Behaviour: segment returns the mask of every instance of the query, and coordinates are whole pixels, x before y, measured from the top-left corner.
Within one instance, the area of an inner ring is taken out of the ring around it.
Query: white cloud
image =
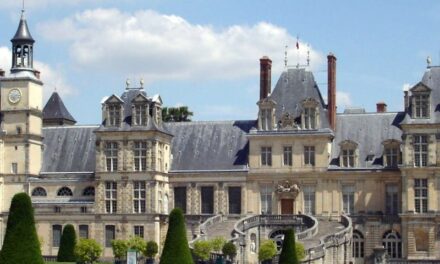
[[[340,109],[344,109],[348,107],[352,106],[352,104],[351,95],[347,92],[341,91],[337,91],[336,94],[336,99],[337,107]]]
[[[273,72],[277,73],[282,70],[284,63],[284,44],[290,44],[289,52],[290,64],[294,64],[297,57],[295,45],[296,39],[283,28],[264,22],[249,26],[235,25],[221,29],[216,29],[209,25],[192,24],[181,17],[174,15],[166,15],[150,10],[139,11],[134,13],[124,13],[117,9],[96,9],[85,11],[58,21],[54,21],[41,24],[38,28],[44,37],[52,41],[63,41],[69,45],[71,58],[81,69],[104,72],[113,72],[123,76],[144,76],[146,81],[175,78],[179,79],[200,78],[235,78],[259,75],[259,58],[264,55],[270,56],[273,61]],[[310,53],[312,70],[318,68],[324,62],[322,54],[311,48]],[[301,64],[305,64],[307,53],[307,44],[301,42],[299,55]]]
[[[49,6],[53,7],[56,6],[69,6],[76,5],[82,3],[88,3],[92,1],[92,0],[26,0],[25,2],[25,6],[26,10],[31,9],[41,9],[45,8]],[[16,0],[2,0],[1,2],[0,9],[14,9],[18,10],[22,8],[22,1]],[[93,0],[94,2],[103,1],[101,0]]]
[[[43,97],[44,103],[56,88],[59,95],[65,96],[70,95],[74,93],[74,88],[67,83],[64,77],[60,71],[55,69],[49,65],[45,63],[38,61],[34,61],[34,68],[41,72],[41,79],[44,83],[43,92]],[[11,67],[11,51],[9,48],[0,46],[0,68],[8,72]]]

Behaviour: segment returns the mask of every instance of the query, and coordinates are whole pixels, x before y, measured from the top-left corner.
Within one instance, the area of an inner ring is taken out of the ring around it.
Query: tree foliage
[[[142,254],[145,252],[146,246],[147,244],[145,240],[138,236],[132,236],[134,237],[130,237],[130,238],[128,241],[128,248],[131,249],[135,250],[141,254]]]
[[[103,251],[103,249],[95,240],[91,239],[80,239],[75,248],[75,254],[77,258],[80,263],[88,264],[92,264],[99,259]]]
[[[73,225],[69,224],[68,224],[63,228],[62,237],[61,235],[60,245],[57,257],[57,261],[60,262],[72,262],[76,261],[76,256],[75,258],[74,250],[76,243],[76,234]]]
[[[237,249],[235,245],[231,242],[228,242],[224,244],[222,249],[222,253],[226,256],[231,260],[235,259],[234,258],[237,254]]]
[[[215,252],[219,252],[221,251],[223,247],[226,242],[226,239],[223,237],[219,237],[221,236],[217,237],[216,237],[210,240],[210,242],[212,246],[212,250],[217,251]]]
[[[259,249],[258,256],[259,261],[271,260],[275,255],[276,255],[277,251],[276,243],[272,240],[267,240],[263,242],[262,242]]]
[[[186,236],[186,231],[184,219],[183,214],[181,209],[176,208],[171,211],[169,218],[169,225],[161,258],[160,264],[173,264],[177,263],[182,264],[193,264],[193,261]]]
[[[162,110],[162,118],[164,122],[187,122],[191,121],[191,117],[193,116],[193,112],[189,111],[189,110],[187,106],[182,106],[180,107],[164,107]]]
[[[158,252],[158,246],[156,242],[154,241],[148,241],[148,244],[147,242],[144,254],[147,258],[154,258],[155,256]]]
[[[128,247],[128,242],[129,241],[117,239],[119,240],[112,240],[111,243],[112,248],[114,257],[117,259],[124,259],[127,253],[129,246]]]
[[[279,260],[279,264],[300,264],[299,259],[296,252],[295,237],[294,231],[293,229],[289,229],[285,232],[282,249]]]
[[[194,243],[194,249],[193,251],[194,253],[200,260],[205,261],[209,259],[210,257],[210,253],[212,249],[212,244],[208,241],[203,241],[199,240]]]
[[[13,197],[10,208],[4,242],[0,255],[0,263],[5,264],[15,264],[19,263],[40,264],[44,263],[41,253],[40,244],[36,231],[33,210],[30,198],[26,193],[18,193]]]

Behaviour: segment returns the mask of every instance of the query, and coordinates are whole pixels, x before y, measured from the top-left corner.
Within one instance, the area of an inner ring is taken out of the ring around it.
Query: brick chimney
[[[5,77],[5,71],[4,70],[0,68],[0,77]]]
[[[328,61],[328,92],[327,99],[328,97],[327,107],[329,123],[330,126],[334,131],[336,127],[336,60],[337,60],[334,54],[330,53],[327,57]]]
[[[265,56],[263,56],[260,60],[260,100],[267,98],[268,94],[272,93],[271,92],[271,68],[272,62],[269,57]]]
[[[384,102],[378,102],[376,105],[377,113],[383,113],[387,112],[387,104]]]

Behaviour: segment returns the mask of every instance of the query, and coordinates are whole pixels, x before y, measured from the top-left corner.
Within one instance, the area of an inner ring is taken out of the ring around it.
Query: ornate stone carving
[[[298,130],[299,128],[299,126],[296,122],[295,124],[294,117],[288,112],[283,112],[279,123],[280,125],[280,129],[285,130]]]
[[[298,194],[299,194],[300,190],[298,184],[294,183],[291,184],[289,181],[286,181],[282,184],[278,184],[276,191],[279,194],[284,194],[284,193],[293,195],[295,199]]]

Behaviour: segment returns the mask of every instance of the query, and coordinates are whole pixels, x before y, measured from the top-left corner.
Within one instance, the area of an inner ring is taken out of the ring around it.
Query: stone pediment
[[[432,89],[428,87],[428,86],[421,82],[418,83],[409,90],[413,93],[424,92],[430,92],[431,90]]]

